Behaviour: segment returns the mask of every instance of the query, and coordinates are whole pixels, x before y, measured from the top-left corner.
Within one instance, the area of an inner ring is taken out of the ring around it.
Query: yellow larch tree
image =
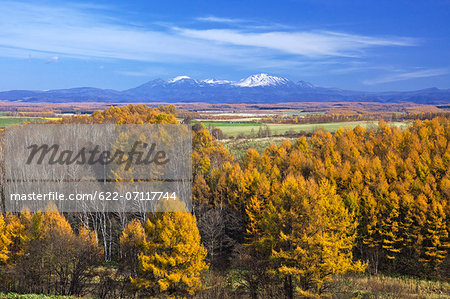
[[[11,242],[9,234],[6,228],[6,224],[4,218],[2,214],[0,214],[0,264],[5,263],[6,263],[9,257],[9,251],[8,247]]]
[[[365,266],[358,262],[353,262],[352,250],[355,242],[357,224],[345,206],[343,200],[336,194],[335,187],[325,180],[318,184],[312,179],[306,180],[301,177],[288,176],[282,183],[280,189],[265,206],[262,217],[256,217],[254,212],[258,210],[259,202],[253,200],[254,206],[246,208],[248,212],[253,211],[249,215],[249,231],[256,233],[260,237],[253,243],[259,250],[268,254],[271,272],[283,280],[286,298],[294,298],[294,289],[306,296],[323,290],[324,283],[330,280],[333,274],[364,270]]]
[[[121,251],[121,263],[122,269],[129,273],[131,277],[136,276],[139,266],[139,262],[138,258],[139,254],[143,251],[144,247],[145,237],[145,232],[144,228],[141,223],[138,219],[133,219],[127,224],[125,228],[122,232],[120,239]]]
[[[171,296],[179,296],[192,295],[201,289],[201,273],[209,268],[205,261],[207,252],[201,243],[199,232],[196,223],[195,216],[187,212],[157,212],[153,215],[150,215],[145,225],[146,240],[144,241],[143,250],[139,257],[139,265],[140,267],[138,277],[132,280],[133,285],[140,289],[145,289],[151,294],[163,294]],[[178,201],[163,202],[162,209],[171,210],[178,210],[185,209],[182,202]]]
[[[20,214],[7,213],[5,216],[6,230],[9,236],[11,242],[9,246],[9,253],[11,262],[16,262],[19,258],[25,254],[27,243],[30,239],[30,233],[28,227],[23,223],[29,223],[25,220],[30,219],[26,217],[31,217],[30,213],[24,213]]]

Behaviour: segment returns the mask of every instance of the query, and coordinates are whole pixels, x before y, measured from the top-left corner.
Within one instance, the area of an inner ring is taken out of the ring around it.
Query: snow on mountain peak
[[[242,87],[247,87],[268,86],[273,86],[286,84],[290,82],[290,80],[282,77],[271,76],[265,73],[263,73],[259,74],[253,75],[241,80],[234,84],[234,85]]]
[[[191,77],[187,76],[178,76],[172,79],[168,80],[168,83],[174,83],[181,80],[188,79],[192,79]]]
[[[225,84],[232,83],[232,81],[226,80],[209,79],[204,79],[206,80],[202,80],[202,82],[213,85],[218,84]]]
[[[185,75],[178,76],[168,80],[166,82],[170,84],[179,83],[187,84],[190,86],[206,87],[207,86],[223,86],[246,87],[278,87],[282,86],[287,87],[292,87],[296,86],[298,87],[307,89],[316,87],[314,85],[308,82],[302,81],[295,83],[288,79],[283,77],[272,76],[265,73],[261,73],[259,74],[255,74],[237,81],[223,80],[212,78],[201,80],[197,80]]]

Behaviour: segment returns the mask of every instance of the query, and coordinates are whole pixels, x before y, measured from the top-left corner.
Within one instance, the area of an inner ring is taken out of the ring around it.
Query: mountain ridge
[[[305,81],[294,82],[284,77],[271,76],[265,73],[260,73],[236,81],[212,79],[197,80],[185,75],[178,76],[169,80],[155,79],[147,82],[136,87],[120,91],[111,89],[103,89],[92,87],[82,87],[42,91],[34,90],[13,90],[0,92],[0,101],[37,102],[134,102],[197,102],[220,103],[263,103],[286,102],[401,102],[413,102],[423,104],[450,104],[450,89],[439,89],[435,87],[420,90],[399,92],[395,91],[387,92],[374,92],[347,90],[336,88],[321,87]]]

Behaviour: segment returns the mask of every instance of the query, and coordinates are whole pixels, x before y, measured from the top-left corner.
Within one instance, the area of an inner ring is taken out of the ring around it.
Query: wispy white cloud
[[[172,68],[168,68],[165,64],[159,64],[157,65],[153,64],[149,66],[141,66],[135,69],[126,69],[116,70],[115,73],[125,76],[132,77],[165,77],[176,76],[178,75],[177,71],[173,72]]]
[[[243,19],[229,18],[220,17],[212,16],[207,16],[205,17],[197,17],[195,20],[203,22],[218,23],[224,23],[228,24],[237,23],[245,23],[249,21]]]
[[[419,78],[433,77],[443,75],[449,74],[450,72],[448,69],[425,69],[417,71],[399,73],[395,74],[392,74],[374,79],[368,80],[362,82],[367,85],[371,85],[385,83],[401,81]]]
[[[359,56],[362,50],[372,47],[379,46],[412,46],[417,44],[416,40],[404,37],[388,38],[373,37],[335,32],[312,31],[310,32],[297,32],[281,31],[256,33],[230,29],[214,29],[202,30],[175,28],[183,36],[204,40],[209,40],[224,44],[253,47],[259,47],[278,51],[290,54],[314,57],[321,56],[341,56],[346,57]]]
[[[65,56],[89,58],[118,59],[167,63],[182,63],[200,62],[242,65],[280,65],[294,61],[298,61],[300,56],[304,59],[327,59],[331,57],[346,57],[361,56],[367,48],[392,46],[412,46],[417,44],[417,40],[404,37],[374,37],[337,32],[315,31],[303,31],[259,29],[253,28],[256,24],[250,24],[245,30],[231,29],[199,29],[175,27],[167,28],[152,28],[132,25],[123,20],[119,23],[115,18],[104,13],[105,7],[101,6],[94,9],[87,9],[82,5],[53,6],[33,3],[3,2],[0,12],[0,55],[21,57],[31,55],[35,57],[60,57]],[[245,20],[208,16],[196,20],[213,23],[226,23],[245,22]]]
[[[329,70],[330,73],[335,74],[347,74],[357,72],[364,72],[368,70],[372,70],[388,72],[402,72],[399,69],[391,65],[370,65],[366,63],[362,62],[350,62],[346,64],[343,68],[340,64],[339,67],[332,69]]]
[[[282,30],[293,29],[292,27],[284,24],[276,23],[265,21],[261,21],[248,19],[230,18],[219,17],[209,15],[211,16],[198,17],[194,19],[199,22],[212,23],[216,23],[222,25],[228,25],[226,26],[237,28],[249,30],[265,31],[272,30]]]
[[[117,71],[117,73],[123,75],[133,77],[147,77],[151,74],[147,72],[137,71]]]
[[[168,32],[123,25],[111,22],[111,18],[97,14],[93,14],[82,9],[71,7],[60,7],[4,2],[0,11],[0,48],[0,56],[4,53],[8,56],[13,56],[16,52],[18,57],[23,57],[24,53],[31,53],[33,57],[41,55],[34,53],[43,53],[76,57],[115,59],[124,59],[140,61],[172,62],[204,60],[208,61],[215,60],[230,62],[241,59],[248,54],[244,48],[239,50],[214,45],[207,41],[196,40]]]
[[[59,56],[55,55],[51,57],[46,60],[47,65],[48,64],[53,63],[55,63],[59,61]]]

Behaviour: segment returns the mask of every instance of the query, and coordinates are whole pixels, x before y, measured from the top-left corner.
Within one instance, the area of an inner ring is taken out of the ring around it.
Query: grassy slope
[[[237,159],[241,159],[249,148],[254,148],[261,154],[269,145],[274,144],[280,146],[284,140],[289,139],[293,144],[298,138],[276,137],[269,137],[267,138],[256,138],[234,139],[223,139],[221,141],[225,146]],[[346,127],[353,128],[359,125],[363,127],[376,127],[379,123],[375,121],[367,122],[356,121],[354,122],[343,122],[319,124],[268,124],[272,134],[281,134],[291,130],[298,132],[312,132],[317,129],[321,129],[327,131],[334,132],[341,127],[348,128]],[[226,134],[230,132],[235,133],[237,132],[247,134],[251,131],[251,126],[247,123],[227,123],[219,122],[217,123],[213,123],[216,127],[221,129]],[[410,124],[407,122],[392,122],[388,125],[404,128]],[[253,122],[252,126],[257,125],[262,126]],[[256,128],[254,131],[257,132]]]
[[[332,132],[336,131],[339,127],[347,128],[345,127],[353,128],[359,125],[363,127],[375,127],[378,125],[378,121],[350,121],[348,122],[337,122],[318,124],[267,124],[272,135],[279,135],[291,130],[295,132],[313,132],[320,129]],[[254,134],[257,134],[260,127],[265,125],[260,123],[244,122],[202,122],[207,127],[211,124],[220,129],[228,137],[232,136],[236,137],[241,134],[251,137],[252,129]],[[406,122],[393,122],[388,124],[400,127],[404,127],[409,124]]]
[[[59,119],[57,118],[53,118],[33,117],[16,117],[4,116],[0,116],[0,128],[4,128],[10,125],[25,123],[30,122],[40,122],[46,120],[50,120]]]
[[[284,140],[289,139],[292,143],[295,142],[296,138],[276,137],[270,137],[268,138],[264,138],[242,139],[226,139],[222,141],[226,148],[234,155],[236,159],[241,159],[245,154],[249,148],[254,148],[261,154],[266,148],[272,144],[277,144],[275,145],[280,146]]]
[[[450,284],[446,282],[425,280],[407,277],[392,277],[379,275],[375,276],[357,275],[348,275],[337,278],[329,290],[336,298],[377,298],[381,299],[386,298],[434,298],[439,299],[450,298]]]
[[[350,274],[335,277],[334,282],[330,283],[326,289],[323,298],[341,298],[345,299],[362,298],[386,299],[391,298],[405,299],[409,298],[424,299],[450,299],[450,284],[447,282],[433,281],[407,277],[392,277],[380,275],[375,276],[359,275]],[[227,279],[220,273],[209,271],[205,274],[204,283],[209,286],[206,291],[195,296],[193,298],[209,299],[221,297],[246,298],[251,298],[240,292],[236,293],[236,289],[244,283],[239,280],[238,276],[234,277],[230,272]],[[10,293],[6,294],[0,293],[0,299],[74,299],[79,297],[63,296],[50,296],[34,294],[28,294],[22,295],[14,293]],[[281,288],[278,294],[282,294]]]
[[[344,275],[335,276],[332,282],[328,282],[323,290],[322,296],[312,297],[307,298],[328,298],[351,299],[356,298],[391,299],[407,299],[411,298],[422,299],[450,299],[450,284],[447,282],[427,280],[410,277],[394,277],[379,275],[371,276],[363,274],[348,274]],[[195,297],[203,299],[218,298],[250,298],[246,282],[242,280],[242,276],[236,271],[231,270],[225,278],[222,273],[210,271],[205,274],[204,280],[206,285],[212,285],[207,291]],[[259,290],[259,298],[283,298],[283,290],[282,285],[267,284],[261,283]],[[295,298],[305,298],[297,295]]]

